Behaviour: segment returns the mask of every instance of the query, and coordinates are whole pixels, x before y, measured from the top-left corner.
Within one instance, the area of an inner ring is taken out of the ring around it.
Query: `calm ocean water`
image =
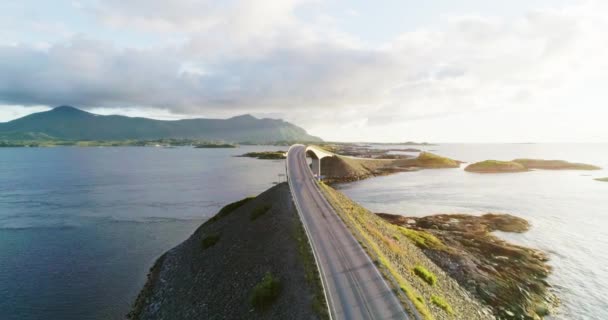
[[[147,271],[158,256],[187,238],[202,221],[214,214],[225,204],[263,191],[272,185],[284,171],[283,162],[232,157],[249,151],[276,150],[281,148],[244,146],[237,149],[216,149],[124,147],[114,148],[0,148],[0,320],[57,319],[122,319],[144,282]]]
[[[554,271],[549,280],[562,300],[562,306],[554,319],[608,319],[608,194],[608,183],[596,181],[592,178],[608,177],[608,144],[442,144],[444,145],[421,147],[458,160],[473,162],[489,159],[508,160],[525,157],[534,158],[557,159],[594,164],[606,168],[601,171],[539,171],[511,174],[480,174],[468,173],[461,169],[426,170],[375,178],[339,186],[340,190],[372,211],[417,216],[439,213],[474,213],[497,212],[510,213],[528,219],[532,225],[532,230],[523,234],[499,233],[503,238],[521,244],[542,249],[549,252]],[[406,146],[375,146],[379,148],[406,148]]]
[[[145,276],[156,257],[188,237],[199,224],[227,203],[262,191],[270,187],[284,169],[282,162],[231,157],[248,151],[280,149],[275,147],[242,147],[237,149],[147,148],[67,148],[0,149],[0,319],[111,319],[122,318],[145,280]],[[557,319],[608,319],[608,305],[604,297],[608,295],[608,183],[597,182],[592,178],[608,176],[608,170],[595,172],[567,171],[537,171],[517,174],[485,175],[466,173],[461,168],[404,173],[341,185],[342,191],[371,210],[410,215],[458,212],[470,213],[503,212],[519,215],[531,221],[533,228],[523,235],[500,234],[509,240],[550,252],[554,272],[550,280],[564,302]],[[476,145],[445,144],[422,148],[464,161],[526,157],[562,159],[590,163],[608,168],[608,145],[508,144]]]

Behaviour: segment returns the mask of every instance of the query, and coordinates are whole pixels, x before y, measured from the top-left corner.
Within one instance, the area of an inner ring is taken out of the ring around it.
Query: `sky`
[[[43,1],[0,1],[0,122],[67,104],[96,113],[171,119],[202,117],[223,118],[244,114],[288,120],[327,140],[344,141],[523,142],[608,142],[608,36],[608,1],[526,0],[497,1],[477,0],[393,0],[379,1],[357,0],[228,0],[220,1],[198,0],[119,0]]]

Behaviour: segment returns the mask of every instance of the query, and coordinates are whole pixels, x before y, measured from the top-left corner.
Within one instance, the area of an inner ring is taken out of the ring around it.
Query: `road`
[[[400,303],[362,247],[358,243],[315,184],[314,178],[305,159],[305,145],[294,145],[288,150],[287,167],[292,194],[310,241],[320,271],[324,289],[332,319],[409,319]]]

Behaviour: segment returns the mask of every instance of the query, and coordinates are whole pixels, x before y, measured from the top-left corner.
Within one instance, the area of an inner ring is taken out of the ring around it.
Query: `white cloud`
[[[500,119],[486,114],[513,114],[541,121],[542,114],[557,109],[572,113],[583,111],[606,114],[599,106],[608,100],[600,85],[608,80],[608,43],[605,39],[608,24],[602,14],[607,8],[603,2],[590,2],[575,6],[536,11],[515,19],[475,16],[446,16],[446,23],[432,29],[421,28],[403,34],[380,46],[371,46],[354,34],[344,33],[321,14],[315,19],[302,19],[297,12],[310,5],[310,1],[231,1],[225,2],[182,0],[169,3],[162,1],[106,1],[86,10],[117,31],[122,28],[182,40],[145,48],[127,48],[81,36],[40,49],[29,43],[0,47],[0,101],[7,104],[46,105],[72,104],[85,107],[114,108],[136,107],[161,117],[177,115],[228,115],[242,113],[268,113],[280,115],[310,129],[313,133],[334,139],[399,139],[417,123],[433,123],[433,119],[466,115],[472,124],[483,120],[503,126]],[[547,126],[546,140],[557,138],[556,127]],[[453,131],[439,130],[438,140],[450,140]],[[608,141],[608,131],[593,132]],[[337,122],[343,130],[332,130]],[[581,140],[590,135],[581,131]],[[462,140],[472,133],[464,131]]]

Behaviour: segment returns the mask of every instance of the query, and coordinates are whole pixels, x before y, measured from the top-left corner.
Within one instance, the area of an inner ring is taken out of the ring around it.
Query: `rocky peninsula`
[[[287,183],[282,183],[253,198],[247,198],[224,207],[219,213],[199,227],[187,240],[161,256],[150,270],[147,281],[136,300],[128,317],[132,319],[327,319],[324,298],[314,259],[306,236],[292,201]]]
[[[403,233],[422,250],[424,254],[464,288],[491,308],[496,316],[501,319],[537,319],[546,316],[557,303],[557,298],[551,293],[546,279],[552,269],[547,263],[549,257],[542,251],[512,244],[498,238],[492,232],[497,231],[523,233],[529,229],[529,223],[524,219],[506,214],[487,214],[480,216],[460,214],[446,214],[421,217],[407,217],[399,215],[378,213],[378,215],[387,221],[402,228]]]
[[[502,173],[523,172],[536,169],[547,170],[600,170],[600,167],[588,164],[580,163],[573,163],[562,160],[525,159],[514,159],[516,160],[509,161],[487,160],[471,164],[465,168],[465,171],[479,173]]]

